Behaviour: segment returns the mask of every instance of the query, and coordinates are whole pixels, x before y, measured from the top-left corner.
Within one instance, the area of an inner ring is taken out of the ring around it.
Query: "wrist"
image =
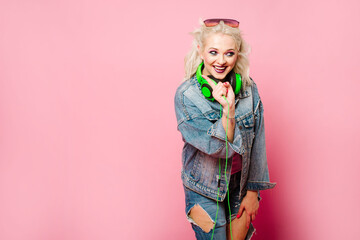
[[[235,110],[231,111],[231,109],[228,113],[228,111],[224,109],[223,112],[222,116],[226,118],[233,119],[235,119]]]
[[[245,195],[248,195],[252,197],[256,197],[257,199],[258,195],[258,191],[254,190],[247,190],[247,194]]]
[[[225,119],[234,120],[235,118],[235,116],[233,116],[233,117],[226,114],[224,114],[221,116]]]

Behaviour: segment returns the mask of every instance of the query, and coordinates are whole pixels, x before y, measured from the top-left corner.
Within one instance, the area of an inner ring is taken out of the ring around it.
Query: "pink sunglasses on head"
[[[220,22],[221,21],[225,22],[223,23],[231,27],[236,28],[239,26],[239,22],[237,20],[231,19],[207,19],[203,21],[205,22],[204,23],[206,27],[212,27],[218,25]]]

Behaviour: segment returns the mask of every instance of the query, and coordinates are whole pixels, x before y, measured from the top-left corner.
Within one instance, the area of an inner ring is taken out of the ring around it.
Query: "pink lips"
[[[225,72],[225,71],[227,67],[224,67],[224,69],[218,69],[214,66],[213,65],[214,70],[218,73],[222,73]]]

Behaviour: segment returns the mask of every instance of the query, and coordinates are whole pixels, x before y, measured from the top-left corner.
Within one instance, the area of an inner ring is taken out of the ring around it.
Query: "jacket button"
[[[239,129],[242,130],[242,126],[239,126]]]

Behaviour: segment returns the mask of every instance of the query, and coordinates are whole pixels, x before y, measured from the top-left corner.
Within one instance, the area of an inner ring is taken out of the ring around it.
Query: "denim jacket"
[[[226,133],[221,121],[221,105],[216,101],[212,102],[206,99],[201,92],[200,85],[195,76],[190,79],[182,83],[178,88],[175,95],[175,109],[177,120],[177,128],[181,132],[184,143],[182,154],[182,166],[181,175],[183,183],[186,187],[216,201],[218,192],[218,186],[220,187],[219,200],[223,201],[227,191],[225,176],[226,154]],[[236,152],[242,156],[242,173],[240,184],[241,198],[245,196],[247,190],[253,190],[258,191],[273,188],[276,183],[270,183],[266,156],[264,123],[263,112],[263,106],[256,85],[253,81],[252,85],[243,90],[236,96],[235,103],[235,123],[234,138],[232,143],[228,142],[228,157],[226,169],[227,182],[229,183],[231,174],[232,157]],[[221,174],[219,177],[219,163],[221,166]]]

